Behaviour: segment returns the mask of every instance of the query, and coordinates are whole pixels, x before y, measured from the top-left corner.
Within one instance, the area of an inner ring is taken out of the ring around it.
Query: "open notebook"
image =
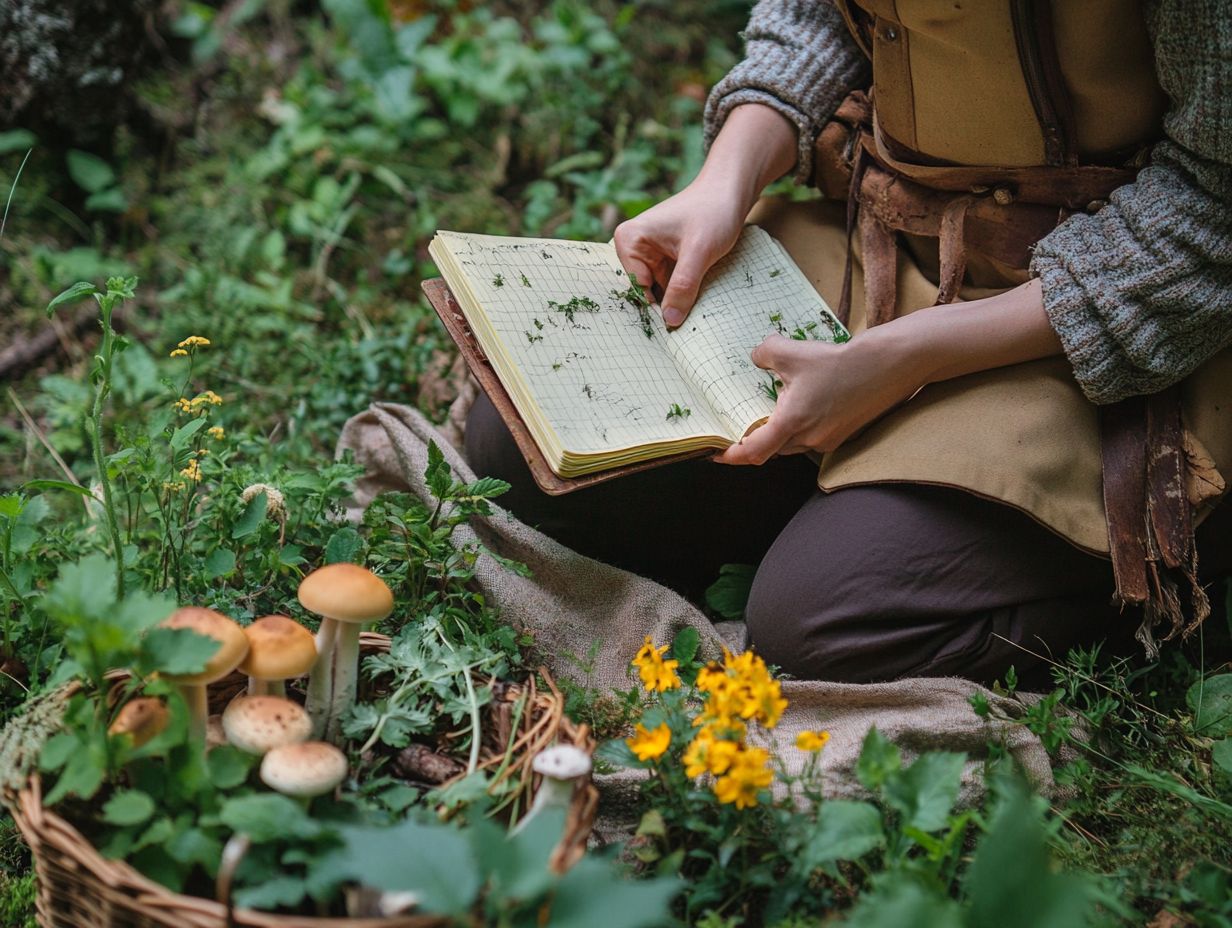
[[[750,362],[750,351],[769,334],[833,341],[847,340],[847,333],[783,249],[763,230],[749,225],[732,251],[708,273],[695,306],[682,328],[668,333],[657,310],[628,279],[611,244],[491,236],[439,231],[429,249],[470,329],[464,338],[453,324],[450,330],[465,352],[470,335],[514,407],[502,412],[514,433],[523,428],[557,480],[539,481],[550,493],[571,490],[569,479],[602,472],[617,474],[641,463],[728,447],[764,421],[774,407],[775,380]],[[448,325],[441,292],[424,285]]]

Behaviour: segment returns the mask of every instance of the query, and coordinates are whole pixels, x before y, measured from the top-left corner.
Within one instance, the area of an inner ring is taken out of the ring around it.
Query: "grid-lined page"
[[[558,438],[562,449],[573,454],[591,454],[692,437],[727,435],[726,423],[707,409],[705,397],[684,378],[663,343],[667,333],[656,310],[642,311],[620,295],[630,284],[610,244],[460,234],[442,231],[438,235],[463,273],[470,294],[497,336],[504,368],[516,371],[522,382],[505,384],[525,420],[536,412],[519,394],[527,391]],[[477,320],[470,322],[484,344]]]
[[[779,243],[757,226],[747,226],[733,250],[712,268],[704,280],[697,302],[684,325],[667,336],[668,347],[688,379],[705,393],[711,407],[728,420],[728,430],[738,436],[771,413],[775,404],[768,389],[773,378],[752,363],[749,353],[768,335],[778,333],[788,337],[833,341],[847,336],[845,330]]]

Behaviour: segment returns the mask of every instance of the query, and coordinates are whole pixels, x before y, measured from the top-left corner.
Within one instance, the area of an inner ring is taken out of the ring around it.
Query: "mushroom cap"
[[[315,741],[285,745],[272,749],[264,757],[260,767],[260,777],[265,784],[282,794],[302,798],[314,797],[331,791],[337,787],[347,775],[348,765],[346,756],[335,746],[326,742]]]
[[[532,767],[535,772],[555,780],[572,780],[587,774],[592,770],[592,758],[584,751],[571,745],[556,745],[545,750],[536,755],[532,762]]]
[[[161,623],[161,627],[190,630],[218,641],[220,646],[200,673],[181,675],[163,674],[168,680],[185,685],[205,685],[232,673],[248,652],[248,640],[242,628],[228,617],[210,609],[198,607],[180,607]]]
[[[227,741],[239,749],[252,754],[264,754],[277,747],[304,742],[310,737],[312,725],[310,717],[303,707],[285,698],[272,696],[241,696],[232,700],[223,712],[222,725]]]
[[[108,729],[108,734],[114,736],[126,734],[131,735],[133,747],[141,747],[166,728],[170,715],[168,709],[161,700],[153,697],[140,697],[131,700],[124,705]]]
[[[249,644],[248,653],[238,668],[248,676],[263,680],[283,680],[301,675],[309,671],[316,662],[317,654],[314,635],[306,628],[290,618],[282,615],[268,615],[257,619],[243,630]]]
[[[314,613],[338,621],[352,623],[374,622],[387,616],[393,609],[393,593],[382,580],[366,568],[350,563],[336,563],[319,568],[304,578],[298,589],[298,599],[305,608]]]

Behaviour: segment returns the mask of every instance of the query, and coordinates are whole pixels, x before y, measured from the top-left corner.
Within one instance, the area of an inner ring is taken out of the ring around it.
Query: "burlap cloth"
[[[499,555],[529,565],[533,576],[520,577],[487,556],[478,558],[475,581],[508,622],[535,635],[553,674],[604,690],[630,687],[629,664],[646,635],[664,644],[686,625],[699,631],[705,656],[718,656],[724,644],[735,651],[745,646],[742,623],[712,623],[697,607],[673,591],[647,579],[577,554],[495,506],[492,517],[477,517],[455,529],[458,545],[477,542]],[[789,761],[802,757],[794,747],[795,734],[804,729],[826,729],[832,736],[822,755],[828,793],[837,796],[860,794],[853,770],[865,735],[872,725],[900,746],[906,757],[928,750],[964,751],[968,756],[962,799],[971,802],[983,789],[982,765],[993,741],[1010,752],[1041,791],[1049,793],[1054,784],[1049,756],[1037,736],[1011,720],[1021,717],[1026,704],[958,678],[921,678],[866,685],[784,680],[783,693],[790,704],[774,734]],[[366,471],[358,484],[352,517],[380,492],[398,490],[428,496],[423,477],[429,441],[436,441],[457,478],[468,482],[477,478],[456,448],[469,394],[464,392],[440,431],[413,407],[378,403],[346,422],[338,451],[349,449]],[[633,785],[629,777],[600,778],[609,811]],[[976,715],[968,700],[982,693],[1001,720],[986,720]]]

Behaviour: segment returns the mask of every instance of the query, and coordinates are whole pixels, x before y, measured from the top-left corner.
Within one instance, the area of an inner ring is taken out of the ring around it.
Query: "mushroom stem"
[[[360,627],[359,623],[338,622],[335,641],[332,692],[325,731],[324,740],[336,744],[341,741],[341,719],[353,704],[357,695]]]
[[[334,652],[338,629],[341,624],[332,619],[323,618],[316,639],[318,657],[310,673],[305,706],[312,720],[312,737],[316,739],[321,737],[324,732],[329,714],[333,692],[334,660]]]
[[[286,697],[285,680],[270,680],[249,676],[247,691],[247,696],[269,696]]]
[[[189,732],[192,739],[203,743],[206,736],[208,710],[206,686],[198,684],[180,684],[179,690],[188,708],[189,716]]]

